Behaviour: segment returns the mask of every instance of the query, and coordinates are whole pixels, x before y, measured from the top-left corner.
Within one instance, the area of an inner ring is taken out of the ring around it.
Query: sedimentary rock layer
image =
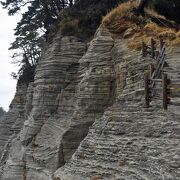
[[[59,33],[57,33],[51,44],[45,46],[42,58],[39,62],[36,71],[35,81],[29,85],[28,89],[24,86],[17,89],[17,93],[12,103],[9,113],[10,117],[6,116],[8,124],[6,128],[4,121],[0,124],[3,130],[0,141],[2,155],[1,164],[1,180],[18,180],[22,179],[31,180],[51,180],[61,178],[61,180],[118,179],[176,179],[180,176],[179,163],[179,114],[176,107],[171,107],[168,113],[161,110],[161,101],[154,101],[151,108],[147,109],[143,107],[143,76],[152,60],[149,58],[142,58],[139,51],[129,49],[128,46],[129,39],[125,39],[111,34],[107,29],[101,26],[97,31],[93,39],[88,46],[78,38],[73,36],[63,36]],[[166,69],[171,77],[179,77],[179,73],[176,68],[180,65],[175,56],[180,56],[179,51],[175,48],[168,51],[168,55],[172,51],[174,55],[167,57],[169,67]]]
[[[76,86],[78,82],[77,75],[79,64],[78,62],[86,50],[86,44],[77,38],[72,36],[70,37],[63,37],[59,34],[57,34],[52,43],[46,46],[42,58],[37,67],[36,72],[35,80],[33,84],[33,90],[28,94],[26,106],[26,119],[19,135],[14,141],[10,150],[10,155],[4,168],[2,179],[21,179],[25,177],[28,179],[45,179],[51,176],[52,172],[64,164],[64,156],[62,145],[62,137],[70,125],[69,126],[75,103],[75,96]],[[66,158],[69,158],[68,154]]]
[[[153,100],[152,105],[149,109],[144,108],[143,78],[144,72],[147,72],[148,63],[154,62],[149,58],[144,59],[140,57],[138,52],[127,49],[127,45],[125,40],[116,38],[114,42],[114,46],[111,52],[112,59],[114,62],[114,69],[116,86],[115,90],[116,100],[112,106],[106,109],[103,116],[97,119],[90,129],[88,135],[81,143],[71,160],[58,170],[55,173],[55,178],[63,180],[72,180],[76,179],[81,180],[95,180],[100,179],[107,180],[111,179],[115,180],[124,179],[131,179],[136,180],[144,179],[148,180],[157,179],[173,179],[178,180],[180,176],[180,156],[179,152],[180,144],[180,122],[179,124],[180,114],[177,110],[177,106],[170,106],[168,112],[164,111],[162,108],[162,100]],[[177,68],[180,64],[180,63],[177,59],[180,55],[178,48],[174,47],[167,50],[167,64],[166,71],[171,78],[179,77]]]
[[[9,155],[9,150],[11,146],[12,141],[16,138],[21,129],[25,119],[25,107],[27,91],[27,86],[25,85],[17,85],[16,92],[14,97],[9,107],[9,110],[5,115],[0,122],[0,163],[1,169],[0,171],[3,171],[3,166],[5,163]],[[2,179],[1,176],[1,172],[0,175],[0,179]]]
[[[25,85],[18,85],[16,89],[16,93],[10,105],[8,113],[6,113],[2,120],[0,122],[0,130],[1,128],[0,135],[0,154],[2,154],[4,147],[4,146],[9,139],[10,141],[11,136],[16,137],[20,130],[24,122],[25,108],[26,98],[27,86]]]

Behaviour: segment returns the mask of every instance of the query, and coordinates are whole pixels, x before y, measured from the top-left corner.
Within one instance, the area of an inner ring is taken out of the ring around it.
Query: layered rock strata
[[[113,101],[113,97],[115,90],[114,72],[113,67],[113,63],[112,58],[110,53],[113,46],[113,40],[110,35],[108,31],[104,30],[105,31],[98,31],[93,40],[92,40],[86,53],[80,60],[79,77],[81,79],[79,83],[77,88],[76,99],[76,104],[73,115],[71,120],[71,124],[69,129],[63,136],[63,147],[68,153],[70,155],[68,159],[70,158],[77,148],[79,144],[84,138],[87,134],[90,126],[95,120],[97,118],[101,117],[103,113],[105,108],[109,106]],[[72,152],[71,149],[75,149]],[[68,150],[70,146],[70,151]]]
[[[11,136],[14,136],[11,138],[14,138],[19,132],[24,122],[25,111],[25,107],[27,90],[27,86],[25,85],[18,85],[16,89],[16,93],[9,107],[9,111],[8,111],[0,122],[0,127],[1,131],[0,132],[0,154],[2,154],[4,147],[4,146]]]
[[[34,83],[30,84],[27,91],[23,91],[26,96],[21,108],[23,117],[20,122],[16,116],[9,129],[14,129],[11,127],[17,127],[13,138],[9,138],[11,134],[5,135],[2,146],[6,144],[5,148],[7,156],[2,155],[4,164],[1,163],[2,171],[1,180],[17,180],[21,179],[44,180],[63,179],[61,180],[118,179],[177,179],[179,176],[179,155],[178,151],[179,145],[179,113],[175,107],[171,107],[168,113],[163,111],[159,102],[153,102],[153,107],[146,109],[143,105],[143,75],[151,61],[150,58],[143,59],[138,51],[129,49],[128,46],[129,39],[124,39],[120,37],[112,35],[107,29],[101,26],[90,43],[87,50],[86,43],[73,36],[62,36],[59,32],[55,37],[52,43],[45,47],[42,58],[38,64]],[[169,68],[174,64],[175,56],[168,56]],[[171,72],[167,69],[168,73],[173,77],[177,75],[176,64]],[[175,55],[180,57],[179,52],[176,48],[170,51],[175,51]],[[179,65],[179,61],[175,62]],[[11,139],[9,143],[7,139]]]
[[[9,111],[5,114],[0,122],[0,161],[1,171],[3,170],[3,167],[9,155],[9,150],[11,146],[12,141],[16,138],[22,127],[25,119],[25,106],[27,98],[26,96],[27,94],[27,86],[25,85],[17,85],[16,92],[14,97],[9,107]],[[0,174],[0,177],[2,180],[1,176],[1,172]]]
[[[53,171],[54,171],[59,167],[63,165],[73,152],[73,148],[68,146],[64,150],[62,140],[64,134],[69,128],[72,117],[74,111],[76,86],[79,81],[77,74],[79,65],[78,61],[82,56],[86,49],[86,44],[77,38],[75,37],[63,37],[59,34],[57,34],[52,43],[46,47],[42,58],[37,67],[36,72],[35,80],[33,84],[34,87],[28,95],[28,99],[26,105],[26,120],[18,137],[13,142],[8,159],[4,168],[2,179],[21,179],[26,177],[28,179],[47,179],[47,177],[51,177]],[[76,144],[79,144],[78,139]]]
[[[174,113],[164,112],[157,107],[156,108],[144,109],[141,103],[137,101],[125,101],[122,99],[107,111],[106,111],[103,116],[94,123],[87,136],[73,156],[71,161],[61,168],[55,173],[55,177],[59,177],[63,180],[71,180],[76,179],[80,180],[101,179],[111,179],[115,180],[124,179],[131,179],[135,180],[146,179],[150,180],[155,179],[173,179],[178,180],[180,176],[179,152],[180,144],[179,135],[180,137],[179,124],[179,115]]]
[[[125,40],[116,38],[114,42],[114,46],[111,52],[114,63],[116,87],[116,102],[110,107],[106,109],[102,117],[97,119],[89,131],[88,135],[81,143],[71,160],[67,164],[55,172],[55,178],[59,178],[62,180],[72,180],[76,179],[80,180],[111,179],[115,180],[124,179],[131,179],[135,180],[146,179],[150,180],[155,179],[173,179],[178,180],[180,176],[180,165],[179,160],[180,156],[179,152],[180,144],[180,122],[179,124],[180,114],[177,106],[170,106],[167,112],[162,109],[162,100],[153,100],[152,105],[149,109],[144,108],[143,75],[147,70],[147,65],[153,60],[149,59],[142,59],[137,52],[128,50],[127,45]],[[177,78],[179,74],[177,67],[179,67],[180,63],[177,59],[180,55],[178,47],[169,48],[167,52],[167,66],[164,70],[170,78]]]

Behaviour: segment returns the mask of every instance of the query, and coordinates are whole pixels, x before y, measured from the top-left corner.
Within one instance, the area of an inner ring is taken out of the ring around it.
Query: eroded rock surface
[[[75,37],[63,37],[59,34],[57,34],[52,43],[47,46],[42,58],[37,67],[35,81],[33,85],[34,88],[28,96],[28,100],[26,104],[26,120],[18,137],[14,139],[13,144],[10,150],[10,155],[4,168],[2,179],[21,179],[25,177],[28,179],[46,179],[51,177],[53,171],[54,171],[65,163],[62,142],[63,135],[67,130],[69,128],[75,104],[75,96],[76,86],[78,82],[77,74],[79,65],[78,61],[82,56],[86,49],[86,44]]]
[[[16,92],[16,93],[10,105],[9,110],[5,115],[0,122],[0,161],[1,171],[3,167],[3,166],[6,161],[9,154],[9,150],[11,146],[11,144],[14,138],[16,138],[21,129],[25,119],[25,107],[27,91],[27,86],[25,85],[17,85]]]
[[[4,180],[52,180],[60,178],[63,180],[118,179],[171,179],[175,180],[180,177],[179,152],[180,137],[179,122],[180,115],[175,106],[171,106],[168,112],[164,112],[161,107],[161,101],[154,101],[149,109],[144,108],[143,99],[144,95],[143,88],[143,75],[152,59],[149,58],[143,59],[138,51],[129,49],[127,45],[129,39],[112,35],[107,29],[101,26],[98,30],[87,48],[86,43],[73,36],[63,36],[58,32],[52,43],[45,47],[42,58],[37,66],[35,79],[34,83],[30,84],[27,90],[23,90],[25,99],[21,105],[20,110],[23,110],[21,118],[14,116],[13,120],[9,119],[8,131],[1,131],[5,132],[1,141],[1,148],[4,153],[1,160],[1,179]],[[180,56],[179,50],[170,48],[168,53],[173,52],[174,55],[168,56],[167,60],[169,65],[166,69],[173,78],[180,73],[175,69],[179,66],[179,61],[174,58]],[[15,133],[10,134],[11,128]],[[4,129],[4,125],[0,125]]]
[[[0,135],[0,154],[3,152],[4,146],[11,136],[15,137],[19,132],[24,122],[25,108],[26,99],[27,87],[26,85],[18,85],[16,89],[16,93],[10,105],[8,113],[6,113],[2,120],[0,122],[0,130],[1,128]]]
[[[180,113],[177,106],[170,106],[168,111],[164,111],[162,108],[162,100],[153,100],[151,108],[144,108],[143,75],[146,70],[147,72],[147,65],[153,60],[149,59],[142,59],[137,52],[134,52],[127,49],[127,45],[125,40],[116,38],[114,44],[112,51],[112,59],[114,62],[114,69],[116,85],[116,102],[110,107],[106,109],[103,116],[97,119],[90,129],[88,135],[81,143],[78,149],[73,156],[71,160],[58,170],[55,172],[55,177],[64,180],[72,180],[76,179],[81,180],[89,180],[100,179],[107,180],[111,179],[115,180],[124,179],[142,180],[163,179],[173,179],[178,180],[180,176],[180,156],[179,152],[180,144]],[[168,67],[165,69],[169,77],[177,79],[179,72],[177,68],[180,64],[180,61],[176,59],[180,56],[178,48],[168,48],[167,61]]]

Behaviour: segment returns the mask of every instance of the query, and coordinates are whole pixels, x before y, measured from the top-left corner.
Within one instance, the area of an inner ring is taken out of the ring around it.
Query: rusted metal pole
[[[145,74],[144,79],[144,86],[145,100],[145,107],[148,108],[150,103],[150,96],[149,83],[149,75],[147,74]]]
[[[167,74],[163,74],[162,76],[162,80],[163,94],[163,106],[164,110],[167,110],[168,108],[168,103],[167,90],[167,83],[168,85],[167,80]]]
[[[155,42],[153,38],[151,40],[151,57],[154,58],[155,56]]]

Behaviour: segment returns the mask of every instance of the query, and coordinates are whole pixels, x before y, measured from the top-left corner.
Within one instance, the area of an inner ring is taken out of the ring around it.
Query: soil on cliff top
[[[135,10],[136,10],[138,5],[138,1],[130,1],[123,3],[111,11],[104,17],[102,21],[102,25],[109,29],[111,33],[112,33],[117,36],[121,36],[127,39],[129,39],[128,47],[134,49],[140,49],[141,47],[142,42],[143,40],[146,44],[150,44],[151,40],[151,38],[155,38],[156,39],[161,38],[165,41],[167,45],[180,45],[180,26],[173,22],[169,20],[168,20],[163,16],[151,9],[145,9],[145,14],[144,16],[140,15],[137,15]]]

